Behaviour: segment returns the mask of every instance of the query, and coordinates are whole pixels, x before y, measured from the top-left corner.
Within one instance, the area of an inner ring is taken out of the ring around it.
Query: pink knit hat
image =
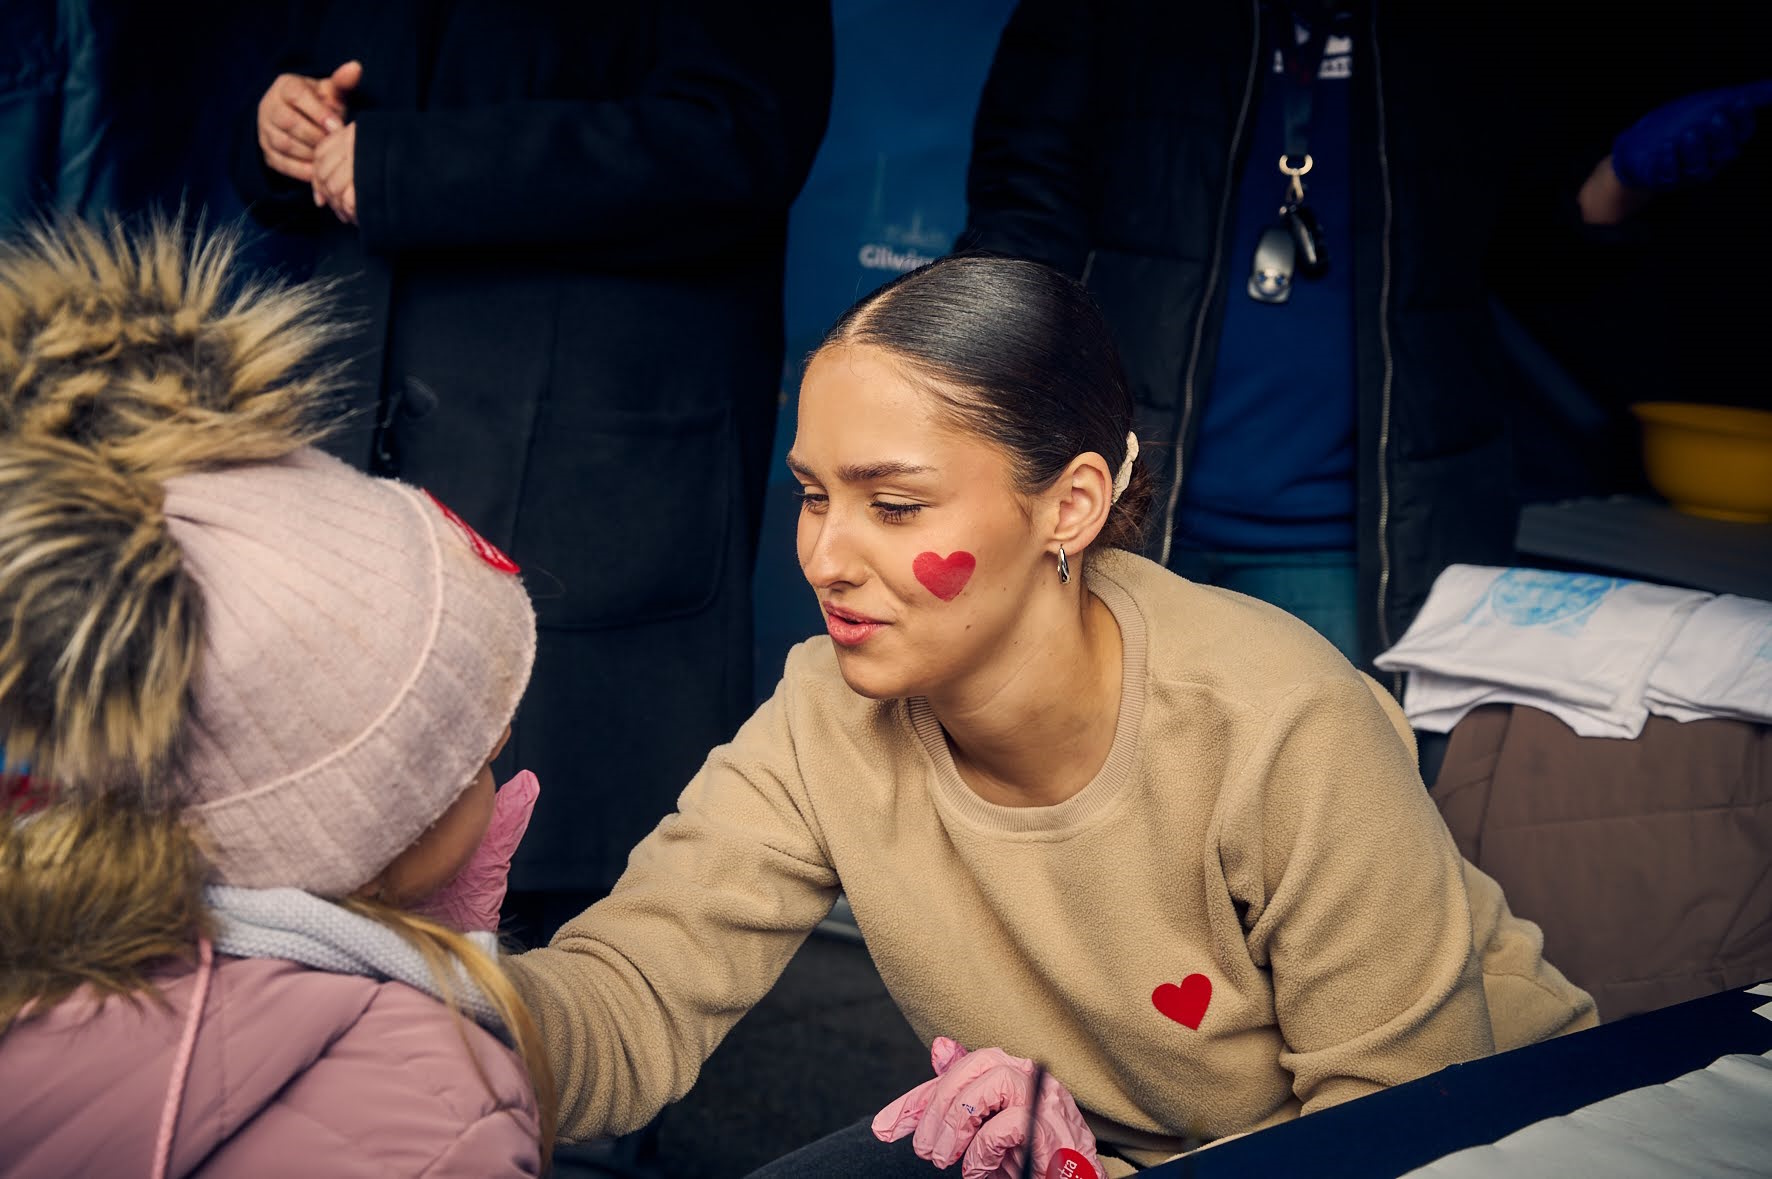
[[[344,896],[366,883],[412,843],[462,794],[497,743],[527,684],[535,651],[534,611],[511,563],[422,492],[397,482],[371,477],[311,448],[277,461],[174,476],[165,481],[164,511],[187,568],[204,593],[206,638],[194,686],[194,707],[175,773],[223,882],[248,887],[292,886],[324,896]]]

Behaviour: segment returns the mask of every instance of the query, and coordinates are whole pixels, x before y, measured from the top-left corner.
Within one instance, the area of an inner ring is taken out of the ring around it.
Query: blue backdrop
[[[774,455],[755,580],[757,698],[772,692],[789,646],[824,629],[813,595],[801,577],[794,551],[795,484],[782,462],[793,438],[801,364],[832,322],[857,298],[901,273],[948,251],[965,221],[964,181],[972,118],[1011,0],[835,0],[836,74],[829,130],[804,190],[791,213],[785,303],[788,342]]]

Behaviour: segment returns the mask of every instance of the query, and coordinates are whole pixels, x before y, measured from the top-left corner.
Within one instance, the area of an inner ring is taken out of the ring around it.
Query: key
[[[1269,304],[1283,304],[1289,299],[1294,275],[1297,249],[1293,233],[1283,224],[1268,227],[1259,239],[1247,285],[1248,294],[1256,301]]]
[[[1327,270],[1329,261],[1324,247],[1320,225],[1311,210],[1302,203],[1289,205],[1281,210],[1281,220],[1289,232],[1295,247],[1296,269],[1302,277],[1312,279],[1321,277]]]

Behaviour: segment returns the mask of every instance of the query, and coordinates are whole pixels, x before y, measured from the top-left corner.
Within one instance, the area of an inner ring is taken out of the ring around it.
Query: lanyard
[[[1280,304],[1289,300],[1295,278],[1321,278],[1328,266],[1319,225],[1313,212],[1306,206],[1303,177],[1311,171],[1313,162],[1308,152],[1308,135],[1312,109],[1312,87],[1320,69],[1330,29],[1336,14],[1333,3],[1277,5],[1274,18],[1279,25],[1284,94],[1284,152],[1279,160],[1279,170],[1287,179],[1278,214],[1278,221],[1263,232],[1258,242],[1247,287],[1250,297],[1261,303]],[[1306,8],[1310,21],[1302,44],[1297,37],[1297,8]]]
[[[1312,112],[1312,86],[1319,72],[1334,13],[1325,5],[1310,13],[1311,22],[1305,42],[1299,44],[1296,34],[1296,19],[1290,6],[1283,9],[1284,26],[1281,32],[1281,51],[1284,79],[1285,153],[1293,167],[1300,167],[1307,154],[1309,125]]]

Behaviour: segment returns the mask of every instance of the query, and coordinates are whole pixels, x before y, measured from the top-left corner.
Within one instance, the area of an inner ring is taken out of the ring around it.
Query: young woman
[[[1593,1020],[1591,1001],[1539,958],[1536,928],[1511,916],[1494,885],[1463,864],[1418,777],[1406,723],[1390,699],[1304,624],[1254,599],[1189,583],[1136,555],[1147,488],[1124,380],[1102,322],[1081,287],[1036,263],[957,256],[906,275],[864,299],[834,326],[806,369],[790,466],[803,487],[798,556],[830,632],[793,650],[776,693],[687,786],[676,812],[637,848],[616,891],[510,967],[540,1024],[562,1086],[562,1125],[568,1138],[629,1130],[687,1090],[706,1054],[764,992],[842,889],[888,989],[932,1052],[939,1076],[856,1127],[770,1166],[767,1175],[920,1175],[962,1159],[966,1175],[1015,1174],[1032,1104],[1036,1174],[1063,1148],[1110,1175]],[[1033,1060],[1051,1071],[1036,1101]]]

